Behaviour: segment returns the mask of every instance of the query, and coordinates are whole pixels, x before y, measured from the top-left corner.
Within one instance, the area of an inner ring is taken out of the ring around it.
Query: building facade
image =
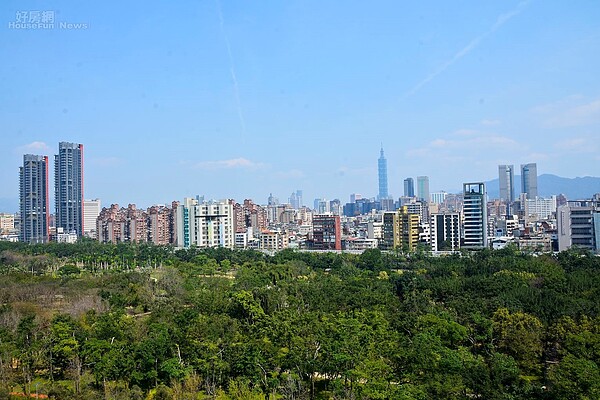
[[[318,214],[313,216],[313,243],[312,248],[315,250],[342,250],[341,241],[341,221],[340,216]]]
[[[403,206],[395,212],[385,212],[383,215],[383,221],[382,238],[380,241],[380,247],[384,250],[400,249],[408,251],[414,251],[419,241],[419,215],[411,212],[407,206]]]
[[[418,176],[417,179],[417,197],[419,200],[428,202],[430,198],[429,180],[429,176]]]
[[[414,182],[413,178],[409,177],[404,180],[404,197],[415,197]]]
[[[387,165],[387,161],[384,155],[384,151],[381,147],[380,153],[380,157],[378,160],[378,180],[379,186],[378,199],[380,200],[389,198],[388,188]]]
[[[59,142],[59,151],[55,158],[55,202],[56,228],[62,228],[66,233],[74,232],[80,237],[83,233],[83,215],[84,193],[83,180],[84,176],[83,169],[83,145],[74,143]]]
[[[584,200],[582,201],[568,201],[567,204],[560,206],[557,211],[558,249],[560,251],[566,250],[574,246],[590,250],[600,255],[600,201],[590,200]]]
[[[526,199],[535,199],[538,195],[537,172],[537,167],[536,163],[530,163],[521,165],[521,192],[526,194]]]
[[[432,251],[454,251],[460,249],[460,239],[461,235],[460,224],[460,213],[456,212],[449,212],[445,213],[432,214],[430,221],[430,241]]]
[[[201,248],[212,247],[219,247],[234,248],[235,239],[233,205],[226,201],[207,201],[199,202],[197,199],[185,198],[183,204],[178,206],[176,227],[177,233],[177,246],[187,248],[194,246]]]
[[[487,210],[485,184],[480,182],[478,183],[467,183],[463,184],[463,242],[461,247],[469,249],[479,249],[487,247],[488,243],[487,230]]]
[[[515,201],[514,184],[514,165],[499,165],[498,169],[499,171],[499,198],[504,201],[508,203]]]
[[[45,243],[49,241],[49,219],[50,215],[49,208],[48,178],[49,166],[48,157],[38,155],[26,154],[23,158],[23,165],[20,169],[20,233],[19,240],[28,243]]]
[[[101,203],[100,199],[91,199],[89,200],[84,200],[83,207],[83,233],[84,235],[92,238],[96,238],[96,222],[101,210]]]

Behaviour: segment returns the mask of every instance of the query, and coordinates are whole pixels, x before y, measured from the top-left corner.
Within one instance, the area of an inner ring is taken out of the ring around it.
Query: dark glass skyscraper
[[[384,151],[381,147],[380,153],[380,157],[378,160],[378,167],[379,189],[379,194],[378,199],[386,199],[389,197],[388,190],[387,167],[387,161],[384,155]]]
[[[45,243],[49,241],[49,207],[48,184],[48,157],[29,154],[25,154],[23,160],[23,165],[20,169],[20,241],[28,243]]]
[[[415,196],[414,183],[414,179],[409,177],[404,180],[404,196],[407,197],[413,197]]]
[[[56,216],[56,228],[62,228],[66,232],[76,232],[80,237],[83,232],[83,199],[84,195],[83,188],[83,145],[74,143],[59,142],[59,151],[55,158],[55,194]]]

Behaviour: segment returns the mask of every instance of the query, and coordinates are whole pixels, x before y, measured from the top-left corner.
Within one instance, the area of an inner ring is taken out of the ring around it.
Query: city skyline
[[[59,154],[54,155],[54,168],[48,168],[55,171],[54,181],[56,186],[53,197],[49,191],[46,195],[48,199],[54,197],[55,207],[56,224],[67,232],[83,233],[83,216],[84,202],[92,202],[85,199],[83,191],[83,144],[59,142]],[[506,201],[505,197],[512,197],[514,201],[514,165],[499,165],[498,196],[485,194],[490,200],[499,199]],[[521,186],[519,194],[527,192],[527,199],[538,197],[538,176],[536,163],[521,164],[521,175],[516,176],[521,179]],[[429,188],[429,176],[416,176],[417,186],[416,199],[423,200],[428,202],[439,203],[439,199],[433,199],[434,196],[443,197],[448,193],[444,190],[437,192],[431,192]],[[382,188],[387,192],[386,172],[387,162],[381,147],[378,162],[378,172],[379,192],[377,196],[364,197],[374,201],[395,200],[392,195],[381,196]],[[270,193],[266,201],[267,205],[289,204],[298,209],[302,203],[302,190],[295,190],[286,201],[280,202],[278,197]],[[328,207],[330,202],[335,201],[344,204],[343,198],[324,198],[314,198],[314,210],[320,209],[318,203],[322,202]],[[59,204],[77,202],[61,213],[68,214],[70,220],[61,222]],[[403,180],[405,198],[408,190],[414,191],[413,178],[409,177]],[[48,160],[48,156],[43,155],[23,154],[24,160],[31,157]],[[159,205],[166,205],[170,202],[154,202],[141,205],[147,207]],[[359,194],[353,193],[349,195],[351,203],[363,197]],[[214,197],[210,200],[242,200],[231,197]],[[63,199],[57,199],[57,193],[68,191],[69,195],[61,194]],[[139,203],[128,201],[120,204],[137,204]],[[197,194],[192,196],[205,198],[204,195]],[[241,196],[245,199],[256,200],[245,196]],[[108,204],[119,204],[110,200]],[[58,170],[63,175],[59,179]],[[529,193],[526,187],[534,190]],[[66,179],[70,185],[63,184]],[[19,183],[22,192],[23,184]],[[265,204],[258,200],[258,204]],[[561,194],[557,192],[552,195]],[[511,196],[506,195],[511,192]]]
[[[392,2],[333,4],[292,1],[284,4],[204,3],[183,2],[177,7],[165,4],[140,11],[136,4],[74,4],[60,0],[46,4],[10,1],[0,4],[0,52],[4,55],[0,73],[9,77],[0,93],[0,129],[3,133],[3,155],[0,159],[0,201],[16,210],[18,206],[18,170],[24,154],[53,155],[60,141],[86,144],[86,198],[101,198],[104,204],[160,204],[200,193],[209,198],[252,198],[262,202],[271,193],[284,200],[294,191],[302,188],[307,204],[320,197],[345,201],[350,193],[361,193],[370,198],[378,195],[377,168],[373,160],[381,142],[385,143],[389,192],[399,197],[405,177],[430,176],[431,191],[459,192],[463,181],[486,181],[496,177],[498,165],[536,163],[540,172],[570,177],[600,175],[598,132],[600,125],[600,29],[597,24],[598,8],[594,3],[565,4],[535,1],[483,4],[474,1],[458,6],[443,3],[399,4]],[[86,24],[86,28],[69,30],[13,29],[17,11],[52,10],[60,21]]]

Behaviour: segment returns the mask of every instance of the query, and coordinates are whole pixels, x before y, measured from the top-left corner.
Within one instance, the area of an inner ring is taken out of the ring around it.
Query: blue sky
[[[146,2],[4,1],[0,3],[0,124],[2,143],[0,199],[6,204],[18,204],[18,170],[24,153],[54,155],[60,141],[74,141],[85,145],[85,196],[108,203],[152,205],[202,193],[210,198],[251,198],[264,203],[270,192],[285,202],[293,190],[303,189],[306,204],[316,197],[347,199],[351,192],[374,197],[377,191],[377,160],[382,142],[388,160],[389,192],[401,196],[403,178],[430,175],[431,190],[458,190],[463,182],[496,178],[498,164],[538,163],[538,172],[570,177],[600,174],[600,4],[596,1],[409,1],[212,1]],[[20,11],[54,11],[55,29],[11,29]],[[60,23],[87,24],[87,28],[60,28]]]

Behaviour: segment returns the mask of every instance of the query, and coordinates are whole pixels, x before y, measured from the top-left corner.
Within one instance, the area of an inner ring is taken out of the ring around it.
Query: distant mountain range
[[[590,198],[596,193],[600,193],[600,177],[587,177],[565,178],[550,174],[543,174],[538,176],[538,195],[541,197],[548,197],[552,195],[564,194],[569,200],[584,199]],[[499,180],[495,179],[490,181],[485,182],[486,186],[486,190],[490,199],[498,198],[499,194]],[[521,192],[521,176],[515,176],[515,192],[517,197]]]

